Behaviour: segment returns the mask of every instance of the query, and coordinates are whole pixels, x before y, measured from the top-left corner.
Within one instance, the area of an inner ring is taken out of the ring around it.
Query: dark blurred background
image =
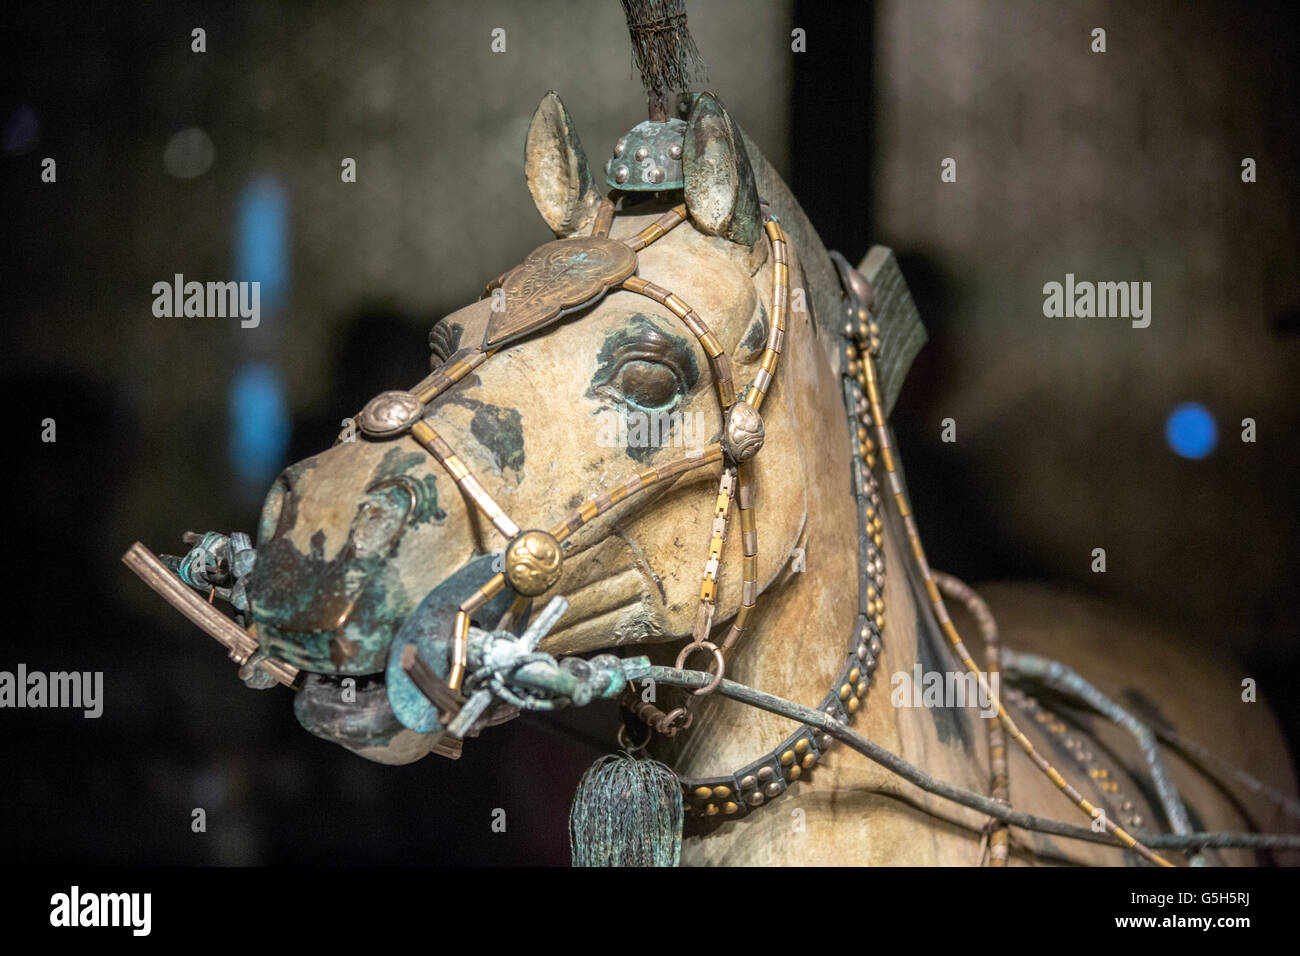
[[[327,447],[342,420],[376,392],[416,381],[427,368],[427,328],[550,235],[531,206],[521,170],[524,131],[543,93],[561,92],[594,165],[645,110],[616,0],[335,3],[6,4],[0,14],[0,289],[8,602],[0,669],[103,670],[106,708],[98,721],[65,711],[0,710],[0,861],[166,863],[567,863],[567,806],[581,771],[613,741],[612,710],[517,722],[471,743],[458,763],[434,757],[400,769],[370,764],[299,729],[287,693],[245,691],[222,653],[118,563],[132,540],[175,554],[182,530],[253,530],[262,494],[281,466]],[[971,2],[781,3],[693,0],[689,20],[716,92],[791,184],[827,243],[857,261],[874,242],[897,250],[931,335],[894,413],[920,525],[934,564],[972,582],[1027,577],[1113,598],[1180,629],[1189,645],[1231,649],[1300,742],[1298,682],[1300,341],[1297,30],[1288,4]],[[1042,284],[1077,278],[1152,282],[1153,323],[1042,317]],[[262,282],[262,322],[154,317],[152,284],[185,278]],[[1197,459],[1173,411],[1192,401],[1217,425],[1217,443]],[[1089,572],[1092,548],[1106,548],[1108,573]],[[190,832],[194,807],[207,809],[207,833]],[[357,183],[340,182],[342,159],[356,159]],[[1258,182],[1241,182],[1242,158],[1256,160]],[[1258,441],[1239,440],[1244,417],[1257,421]],[[939,181],[946,157],[957,159],[957,182]],[[956,420],[957,442],[940,441],[942,419]],[[1107,52],[1090,52],[1095,27],[1106,29]],[[790,52],[793,29],[805,30],[807,52]],[[507,832],[489,828],[496,807],[507,810]],[[44,158],[56,159],[56,182],[41,182]],[[491,52],[493,29],[506,30],[506,52]],[[204,29],[206,53],[192,51],[194,29]],[[58,441],[40,440],[51,417]]]

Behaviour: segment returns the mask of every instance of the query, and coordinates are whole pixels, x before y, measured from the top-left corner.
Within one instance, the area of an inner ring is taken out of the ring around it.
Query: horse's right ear
[[[570,115],[557,94],[552,90],[543,98],[530,123],[525,146],[525,170],[528,186],[537,209],[547,224],[558,237],[567,237],[590,226],[601,199]]]

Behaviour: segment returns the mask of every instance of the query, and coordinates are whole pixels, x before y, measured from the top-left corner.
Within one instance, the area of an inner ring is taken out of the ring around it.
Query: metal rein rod
[[[1109,834],[1015,810],[1007,804],[935,778],[824,713],[723,677],[716,687],[717,694],[786,718],[814,726],[923,790],[1019,828],[1123,848],[1125,844]],[[1168,849],[1223,848],[1300,848],[1300,835],[1203,832],[1176,834],[1139,832],[1131,834],[1148,846]],[[712,674],[663,666],[651,666],[644,678],[657,683],[691,689],[704,688],[717,679]]]

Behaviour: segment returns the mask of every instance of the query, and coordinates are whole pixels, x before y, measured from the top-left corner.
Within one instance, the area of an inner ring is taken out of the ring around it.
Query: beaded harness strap
[[[874,471],[876,445],[870,436],[871,410],[865,388],[857,381],[864,356],[880,354],[879,328],[870,316],[871,290],[864,277],[837,256],[843,288],[841,342],[841,376],[849,432],[852,437],[851,489],[856,502],[859,529],[858,544],[858,615],[850,633],[846,655],[831,689],[817,707],[841,723],[847,723],[862,705],[883,650],[885,568],[880,494]],[[772,750],[729,775],[681,780],[686,808],[703,817],[739,817],[783,794],[790,784],[812,771],[835,740],[823,731],[804,724]],[[652,706],[638,702],[633,709],[639,718]]]

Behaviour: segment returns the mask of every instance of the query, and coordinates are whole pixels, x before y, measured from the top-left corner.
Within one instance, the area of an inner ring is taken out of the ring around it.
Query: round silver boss
[[[762,419],[758,411],[742,399],[734,405],[729,413],[722,443],[725,452],[736,462],[743,462],[753,457],[762,447],[764,439],[764,429]]]
[[[420,419],[425,405],[413,394],[407,391],[395,390],[381,393],[370,400],[358,416],[357,425],[366,436],[377,438],[390,437],[404,432]]]

